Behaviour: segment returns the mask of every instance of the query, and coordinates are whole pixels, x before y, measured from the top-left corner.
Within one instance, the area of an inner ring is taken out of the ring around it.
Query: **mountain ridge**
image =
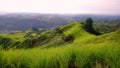
[[[29,14],[23,13],[14,14],[16,13],[11,14],[10,12],[10,14],[2,15],[0,15],[0,31],[1,33],[5,33],[5,32],[7,33],[13,31],[24,30],[22,31],[32,28],[40,28],[47,29],[56,28],[56,27],[64,25],[74,21],[84,22],[86,19],[90,17],[93,18],[95,24],[96,23],[102,23],[106,24],[115,23],[120,23],[120,18],[119,14],[118,16],[100,15],[83,15],[85,14],[81,15],[77,14],[73,15],[55,14],[36,14],[32,13],[34,14],[28,13]]]

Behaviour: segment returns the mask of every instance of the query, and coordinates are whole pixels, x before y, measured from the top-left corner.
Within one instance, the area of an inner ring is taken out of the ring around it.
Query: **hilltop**
[[[118,43],[119,41],[119,30],[113,31],[115,32],[107,33],[102,35],[98,35],[98,36],[94,34],[92,34],[86,31],[84,27],[85,26],[84,23],[77,22],[73,22],[73,23],[68,24],[64,26],[56,27],[58,28],[54,29],[43,31],[39,33],[39,29],[38,32],[32,31],[33,30],[28,30],[24,32],[16,32],[5,34],[1,34],[0,37],[0,44],[4,49],[15,48],[37,48],[35,47],[45,48],[54,47],[65,46],[69,44],[77,44],[81,45],[96,44],[94,45],[108,42],[113,42]]]

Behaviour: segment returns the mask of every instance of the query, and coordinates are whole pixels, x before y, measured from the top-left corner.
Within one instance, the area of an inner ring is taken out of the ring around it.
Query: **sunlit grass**
[[[90,67],[95,67],[93,66],[95,65],[91,64],[97,60],[100,60],[104,62],[104,63],[109,65],[112,68],[118,68],[120,67],[119,63],[120,65],[120,57],[119,59],[120,53],[120,49],[118,48],[120,48],[119,44],[115,43],[117,44],[106,45],[108,44],[100,45],[94,45],[80,46],[82,47],[76,46],[78,47],[74,46],[66,46],[54,48],[46,49],[35,48],[33,49],[25,49],[27,50],[22,49],[14,50],[2,51],[2,62],[1,60],[3,68],[8,68],[6,67],[12,68],[10,67],[15,68],[25,68],[23,67],[28,68],[68,68],[70,60],[75,58],[72,58],[72,55],[75,55],[76,57],[75,64],[78,68],[85,67],[89,68]]]

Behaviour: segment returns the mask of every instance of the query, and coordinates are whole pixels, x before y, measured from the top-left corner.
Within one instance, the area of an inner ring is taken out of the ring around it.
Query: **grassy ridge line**
[[[27,39],[23,36],[26,34],[18,33],[11,35],[13,34],[4,34],[0,36],[4,38],[8,38],[3,41],[1,41],[2,40],[3,40],[1,37],[0,43],[2,45],[7,49],[8,47],[8,49],[11,48],[29,48],[29,46],[31,47],[35,47],[37,46],[46,48],[47,47],[55,47],[63,45],[72,44],[68,42],[64,42],[64,40],[62,38],[63,35],[66,37],[72,36],[75,37],[74,41],[72,42],[76,43],[84,41],[89,38],[96,36],[91,34],[87,32],[86,32],[84,28],[81,27],[85,26],[79,22],[75,22],[68,24],[64,26],[59,27],[59,30],[63,33],[60,33],[55,30],[51,30],[43,32],[40,34],[39,34],[37,38]],[[7,39],[10,39],[11,41],[6,42],[10,44],[7,45],[6,43],[3,42],[6,41],[7,41]]]
[[[78,22],[74,22],[69,24],[68,24],[64,26],[61,26],[60,29],[63,33],[59,34],[59,33],[55,31],[57,30],[51,30],[43,32],[36,37],[38,38],[34,38],[30,39],[25,38],[25,33],[16,33],[12,35],[13,34],[6,34],[0,35],[1,39],[0,37],[0,45],[1,45],[5,48],[7,49],[12,48],[22,48],[37,47],[35,46],[40,47],[45,47],[43,48],[50,47],[56,47],[58,46],[72,44],[68,42],[67,43],[61,38],[62,36],[63,35],[67,37],[71,35],[75,37],[74,41],[72,42],[75,43],[86,43],[84,44],[92,42],[91,43],[95,42],[94,43],[100,42],[98,43],[103,42],[107,40],[109,43],[110,39],[112,39],[113,37],[113,40],[110,42],[114,41],[118,41],[116,40],[120,41],[119,40],[119,35],[115,35],[118,37],[118,39],[114,39],[114,34],[115,33],[111,34],[110,32],[109,36],[111,37],[108,37],[108,34],[107,34],[100,36],[96,36],[85,31],[85,29],[81,27],[84,27],[84,25]],[[3,39],[2,38],[6,38],[3,42]],[[120,33],[119,31],[118,34]],[[104,38],[106,39],[101,39]]]
[[[85,26],[79,22],[75,22],[68,24],[64,26],[59,27],[59,30],[62,31],[59,35],[58,32],[54,31],[50,32],[48,35],[56,35],[52,38],[51,39],[51,40],[45,44],[42,44],[44,45],[40,47],[45,47],[43,48],[48,47],[56,47],[70,44],[75,43],[83,42],[84,41],[90,38],[95,37],[96,37],[96,36],[85,31],[86,30],[82,27]],[[73,42],[65,42],[62,38],[63,34],[65,37],[71,36],[74,36],[75,40],[74,38]],[[45,33],[46,35],[48,34],[46,33]],[[39,45],[38,43],[37,45]]]

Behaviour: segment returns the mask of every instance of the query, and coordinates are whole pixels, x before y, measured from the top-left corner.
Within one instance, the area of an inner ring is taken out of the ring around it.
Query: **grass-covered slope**
[[[34,38],[30,38],[31,41],[28,41],[31,43],[32,41],[32,45],[36,48],[28,49],[16,49],[12,50],[12,49],[5,51],[7,50],[1,50],[0,53],[0,68],[120,68],[120,30],[102,35],[97,36],[89,33],[85,31],[83,27],[84,25],[80,23],[76,22],[70,24],[63,26],[62,26],[54,30],[43,32],[36,37]],[[34,41],[34,45],[33,43]],[[27,46],[26,44],[25,46]]]
[[[1,34],[0,37],[1,37],[0,44],[1,46],[2,44],[3,48],[24,48],[28,47],[26,48],[37,47],[55,47],[63,45],[72,44],[70,43],[75,43],[79,42],[83,40],[84,42],[84,38],[85,40],[87,36],[88,38],[93,36],[95,35],[92,35],[87,32],[83,29],[83,24],[82,24],[78,22],[76,22],[63,26],[59,27],[53,30],[50,30],[42,32],[39,34],[37,34],[37,36],[33,37],[30,35],[35,33],[34,32],[32,33],[19,33],[21,32],[14,34]]]
[[[27,38],[26,35],[29,33],[19,33],[21,32],[14,34],[4,34],[0,35],[1,39],[0,37],[0,45],[4,46],[2,47],[5,48],[28,48],[39,47],[44,48],[53,47],[64,46],[70,44],[70,45],[73,44],[86,44],[95,43],[97,44],[105,42],[105,41],[112,42],[114,41],[115,43],[118,39],[119,42],[119,30],[115,32],[109,33],[102,35],[97,36],[93,34],[91,34],[88,32],[83,28],[84,26],[84,25],[78,22],[75,22],[68,24],[64,26],[61,26],[57,28],[52,30],[48,30],[40,33],[38,34],[35,35],[37,36],[33,36],[31,37],[30,33]],[[35,34],[33,31],[31,34]]]
[[[59,27],[54,30],[48,31],[50,32],[42,33],[44,34],[40,36],[44,37],[42,36],[47,36],[47,39],[49,39],[46,43],[45,41],[45,45],[44,43],[42,47],[50,47],[53,46],[51,47],[55,46],[56,47],[65,45],[74,43],[79,42],[83,40],[84,40],[85,35],[86,37],[93,36],[95,35],[92,35],[87,32],[82,28],[84,26],[82,24],[78,22],[75,22],[64,26]],[[80,41],[80,38],[84,38],[82,39]],[[38,43],[37,45],[39,45]]]
[[[16,46],[14,45],[18,45],[25,40],[22,34],[13,34],[15,35],[9,34],[1,34],[0,37],[0,44],[4,49],[8,48],[12,48]]]

